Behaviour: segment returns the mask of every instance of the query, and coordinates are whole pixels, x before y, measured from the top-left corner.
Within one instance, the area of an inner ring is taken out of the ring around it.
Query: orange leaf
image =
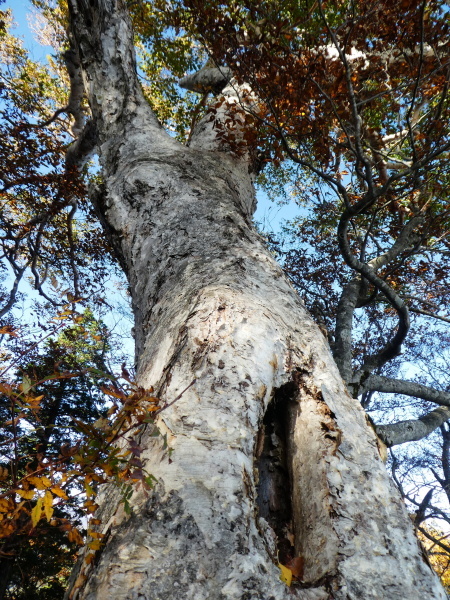
[[[100,386],[101,391],[108,395],[122,400],[126,400],[127,398],[126,394],[125,394],[116,388],[117,389],[114,389],[108,386]]]
[[[90,536],[94,539],[100,540],[101,539],[106,536],[105,535],[105,534],[95,531],[89,528],[87,532],[89,536]]]
[[[93,561],[95,557],[95,554],[93,553],[88,553],[84,558],[84,562],[87,564],[91,564]]]
[[[18,335],[17,331],[19,330],[13,330],[12,326],[5,326],[0,328],[0,335],[10,335],[14,337],[17,337]]]
[[[83,538],[80,534],[77,529],[73,528],[68,533],[68,540],[76,543],[80,546],[84,544]]]
[[[6,513],[9,512],[14,509],[14,503],[10,500],[5,498],[1,498],[3,499],[0,499],[0,512]]]
[[[9,536],[14,532],[16,528],[14,523],[13,522],[9,520],[4,520],[6,521],[0,521],[0,539],[5,538]]]

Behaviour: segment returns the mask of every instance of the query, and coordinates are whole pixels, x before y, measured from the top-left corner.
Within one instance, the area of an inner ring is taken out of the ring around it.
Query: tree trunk
[[[423,557],[404,506],[379,457],[376,438],[359,404],[347,394],[324,338],[250,223],[255,200],[248,160],[213,150],[210,128],[202,125],[208,150],[201,149],[202,133],[196,137],[196,148],[181,146],[161,129],[142,96],[135,74],[131,31],[120,0],[70,1],[71,18],[98,135],[104,182],[91,195],[129,278],[136,323],[138,382],[144,387],[154,386],[163,402],[170,402],[189,386],[180,399],[161,414],[158,427],[167,437],[167,446],[144,430],[140,441],[146,466],[159,482],[148,496],[137,490],[131,499],[132,513],[127,516],[113,487],[105,492],[101,509],[102,527],[108,540],[95,562],[75,569],[67,598],[76,599],[188,599],[197,600],[362,599],[407,600],[428,598],[445,599],[445,593]],[[305,560],[302,581],[289,589],[280,579],[278,564],[299,556]]]

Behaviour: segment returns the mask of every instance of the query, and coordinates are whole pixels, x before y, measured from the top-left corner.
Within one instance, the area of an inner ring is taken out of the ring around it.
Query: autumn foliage
[[[132,484],[139,484],[150,490],[153,477],[143,469],[140,457],[141,451],[136,436],[142,425],[153,427],[154,417],[160,409],[159,401],[152,393],[137,386],[124,365],[119,378],[89,365],[95,355],[83,365],[72,352],[68,354],[67,339],[73,343],[81,338],[85,344],[101,341],[87,339],[91,336],[100,337],[89,331],[89,319],[68,309],[55,318],[63,320],[64,326],[57,342],[47,346],[47,354],[27,363],[22,361],[20,381],[7,383],[4,373],[0,386],[2,415],[10,415],[3,422],[3,432],[1,440],[0,495],[0,553],[3,558],[13,557],[23,545],[38,537],[44,536],[49,527],[55,527],[66,534],[69,542],[84,544],[84,536],[74,524],[73,514],[88,516],[87,534],[91,537],[88,546],[91,551],[84,559],[89,562],[101,545],[102,534],[94,529],[101,522],[92,516],[97,507],[95,499],[102,483],[113,482],[119,487],[126,512]],[[104,398],[89,409],[83,394],[96,392]],[[77,397],[85,404],[76,407]]]

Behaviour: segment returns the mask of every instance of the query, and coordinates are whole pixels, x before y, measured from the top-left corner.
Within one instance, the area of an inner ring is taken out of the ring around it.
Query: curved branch
[[[4,306],[0,310],[0,317],[2,317],[11,309],[14,304],[16,300],[17,293],[19,284],[21,280],[26,269],[26,265],[25,267],[18,269],[12,288],[11,288],[8,300]]]
[[[418,441],[429,435],[444,423],[450,419],[450,407],[442,406],[415,420],[407,420],[387,425],[375,425],[375,430],[378,436],[385,443],[387,447],[390,447],[412,441]]]
[[[362,282],[362,276],[358,275],[344,286],[338,303],[335,328],[333,351],[333,357],[337,365],[342,378],[346,382],[350,381],[352,374],[352,341],[353,319],[354,312],[357,306]]]
[[[369,198],[366,202],[366,206],[360,205],[359,210],[347,208],[342,215],[338,228],[338,241],[340,250],[345,261],[351,268],[359,273],[344,289],[339,304],[336,322],[334,357],[344,380],[349,381],[351,374],[351,335],[353,314],[358,305],[361,275],[386,296],[399,315],[399,328],[393,339],[377,354],[370,357],[366,360],[360,371],[362,375],[372,371],[400,353],[402,343],[408,333],[409,325],[409,317],[408,308],[406,304],[383,279],[376,274],[377,270],[383,267],[417,241],[415,231],[424,219],[423,215],[417,215],[409,220],[392,246],[385,252],[372,260],[367,264],[358,259],[351,251],[347,236],[349,222],[354,213],[358,214],[375,202]]]
[[[368,197],[365,203],[360,204],[352,209],[346,209],[342,215],[338,227],[338,244],[345,262],[354,270],[361,274],[376,288],[383,293],[397,312],[399,320],[398,329],[394,336],[384,347],[378,354],[369,357],[365,362],[359,371],[359,379],[370,374],[373,370],[399,355],[401,351],[401,346],[409,330],[410,324],[409,313],[407,305],[389,285],[389,284],[377,275],[374,268],[369,264],[364,263],[357,258],[351,251],[348,239],[348,228],[351,217],[370,207],[374,203],[376,198]],[[379,268],[383,263],[383,259],[381,256],[378,264],[374,264],[375,268]],[[386,261],[395,245],[386,253]],[[354,383],[360,383],[355,378]]]

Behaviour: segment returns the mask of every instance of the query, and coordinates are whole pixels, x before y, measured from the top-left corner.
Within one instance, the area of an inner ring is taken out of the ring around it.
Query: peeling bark
[[[135,82],[131,31],[119,0],[71,1],[72,29],[78,44],[91,107],[97,126],[104,187],[96,196],[97,206],[129,278],[136,323],[138,381],[143,387],[155,386],[162,401],[168,403],[192,383],[188,390],[160,416],[158,427],[166,435],[171,454],[148,428],[141,432],[142,460],[158,482],[149,497],[137,489],[131,499],[132,515],[125,515],[114,488],[105,491],[99,516],[108,541],[91,567],[78,565],[67,595],[71,600],[171,599],[175,596],[188,600],[282,600],[294,597],[304,600],[378,600],[445,599],[445,595],[437,579],[423,559],[407,512],[379,457],[376,438],[359,403],[348,395],[325,340],[251,224],[254,194],[248,161],[220,152],[220,144],[202,149],[198,135],[196,147],[184,148],[161,130]],[[264,469],[257,458],[268,457],[276,449],[285,456],[275,457],[281,476],[272,483],[292,498],[264,512]],[[302,580],[289,589],[280,581],[277,563],[283,552],[302,556],[306,564]],[[277,418],[275,401],[281,402],[282,418]],[[268,441],[262,426],[272,428]],[[283,546],[282,534],[294,545]],[[284,517],[272,520],[273,509]],[[292,509],[292,532],[287,520]]]

